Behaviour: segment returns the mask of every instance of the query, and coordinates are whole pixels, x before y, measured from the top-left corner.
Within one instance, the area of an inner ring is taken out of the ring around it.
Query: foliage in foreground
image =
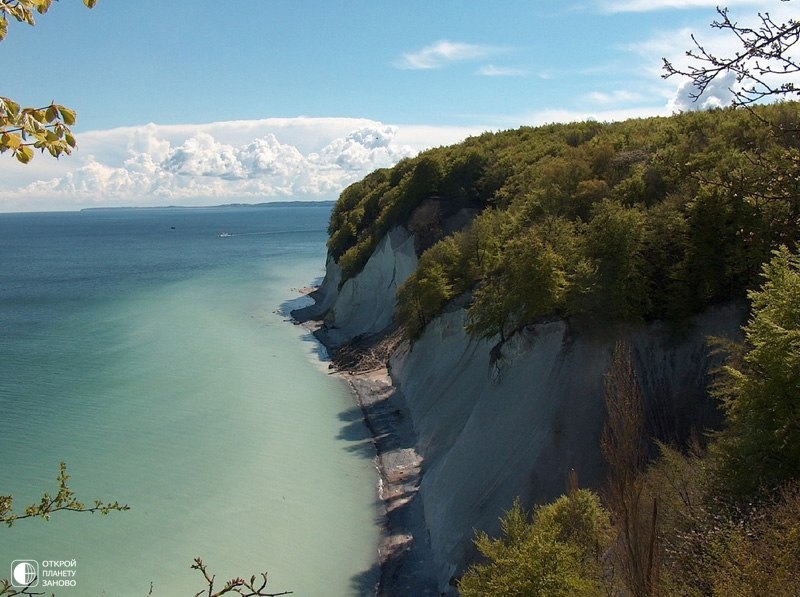
[[[728,423],[727,429],[717,438],[714,447],[720,463],[716,474],[728,492],[746,499],[774,490],[788,479],[800,479],[800,321],[800,257],[782,246],[763,268],[764,285],[760,289],[749,294],[754,314],[744,329],[746,343],[744,355],[732,360],[724,370],[725,378],[717,387],[717,393],[722,399]]]
[[[125,511],[130,509],[128,505],[124,505],[117,502],[104,502],[95,499],[92,506],[88,507],[82,502],[78,500],[74,492],[68,485],[69,476],[66,472],[66,464],[62,462],[57,480],[59,489],[54,496],[45,492],[39,501],[26,507],[23,514],[16,514],[13,510],[13,499],[11,495],[0,496],[0,523],[11,527],[18,521],[30,518],[42,518],[47,521],[54,512],[84,512],[106,515],[114,511]],[[220,597],[226,594],[235,594],[247,597],[274,597],[291,594],[292,591],[272,593],[266,591],[267,573],[261,573],[258,580],[254,574],[249,580],[238,577],[227,580],[219,590],[215,589],[216,577],[208,571],[206,564],[199,558],[195,558],[191,568],[200,572],[204,576],[205,586],[201,591],[195,593],[195,597]],[[31,586],[38,580],[34,578],[27,587],[14,587],[9,579],[0,579],[0,597],[12,597],[21,595],[32,596],[45,594],[35,591]],[[152,597],[154,588],[152,583],[147,597]]]
[[[14,514],[13,509],[13,496],[0,496],[0,522],[10,527],[16,522],[23,519],[38,517],[48,520],[53,513],[63,511],[98,513],[105,515],[113,511],[124,511],[130,509],[128,505],[119,504],[118,501],[105,503],[99,500],[94,500],[93,506],[88,507],[82,502],[78,501],[74,493],[67,483],[69,476],[66,472],[66,463],[62,462],[60,466],[60,471],[57,478],[58,484],[58,490],[54,496],[44,493],[39,502],[26,507],[23,514]]]
[[[23,107],[11,98],[0,96],[0,153],[10,152],[20,163],[27,164],[34,156],[34,150],[47,151],[54,157],[70,153],[77,145],[69,127],[75,124],[76,116],[74,111],[52,101],[50,105],[39,107]],[[0,0],[0,41],[4,40],[8,32],[9,17],[20,23],[35,25],[34,11],[42,16],[51,7],[53,0]],[[85,6],[92,9],[95,5],[97,0],[82,0]]]
[[[501,519],[502,538],[493,539],[480,532],[475,539],[478,550],[489,562],[473,566],[460,581],[459,592],[466,597],[476,597],[485,595],[563,597],[597,595],[601,587],[602,571],[602,552],[608,542],[610,527],[608,514],[601,506],[597,495],[587,490],[576,490],[548,505],[536,508],[530,521],[518,501]]]

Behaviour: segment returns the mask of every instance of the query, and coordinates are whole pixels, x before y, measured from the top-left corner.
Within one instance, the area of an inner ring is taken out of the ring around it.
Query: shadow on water
[[[375,597],[378,590],[378,584],[381,573],[380,566],[376,563],[369,569],[352,577],[351,582],[352,594],[359,597]]]
[[[308,330],[300,339],[305,342],[310,342],[312,345],[312,352],[321,362],[328,363],[331,361],[329,353],[322,343]]]
[[[350,443],[344,448],[349,452],[360,456],[366,459],[373,460],[376,456],[376,447],[371,434],[364,420],[364,415],[361,409],[357,407],[354,407],[342,412],[337,416],[344,423],[338,434],[337,439]]]
[[[313,299],[306,295],[302,295],[292,299],[282,302],[275,312],[296,325],[301,325],[302,322],[297,319],[294,312],[305,308],[314,304]],[[312,343],[312,351],[317,358],[323,362],[329,362],[331,361],[329,352],[310,330],[306,329],[300,340]]]

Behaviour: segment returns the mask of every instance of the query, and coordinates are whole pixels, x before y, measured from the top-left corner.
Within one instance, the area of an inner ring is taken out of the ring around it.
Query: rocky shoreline
[[[399,595],[432,596],[439,595],[430,565],[432,558],[423,506],[418,494],[423,472],[423,460],[416,450],[416,435],[401,392],[393,383],[387,365],[389,349],[384,341],[385,337],[358,340],[345,346],[333,346],[326,335],[324,322],[313,318],[314,310],[299,309],[291,312],[292,317],[310,331],[332,356],[332,370],[350,385],[355,400],[362,412],[365,423],[372,437],[376,452],[376,467],[379,473],[379,497],[381,505],[382,525],[378,554],[380,573],[375,595],[379,597],[393,597]],[[336,359],[337,350],[346,357]],[[313,288],[310,292],[304,293],[314,299]]]
[[[400,392],[392,385],[388,370],[386,368],[366,373],[342,374],[353,390],[356,400],[363,412],[365,422],[372,436],[376,450],[376,462],[380,476],[379,495],[383,508],[383,530],[378,553],[381,572],[376,594],[380,597],[402,595],[437,595],[433,578],[427,569],[432,557],[428,541],[423,506],[418,494],[423,470],[423,462],[415,448],[415,434]]]

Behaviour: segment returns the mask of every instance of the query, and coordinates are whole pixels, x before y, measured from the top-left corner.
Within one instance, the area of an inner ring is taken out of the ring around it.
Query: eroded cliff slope
[[[427,529],[413,540],[429,544],[438,591],[447,592],[473,554],[472,541],[475,529],[498,533],[498,519],[518,495],[527,505],[552,500],[565,491],[568,470],[575,469],[583,486],[598,486],[604,474],[599,442],[604,420],[603,383],[616,342],[627,344],[645,397],[649,432],[666,440],[678,439],[715,421],[715,410],[707,395],[708,373],[715,363],[710,355],[709,336],[736,337],[745,310],[733,304],[711,309],[692,319],[677,332],[657,323],[608,326],[559,320],[528,326],[497,348],[497,338],[482,340],[465,333],[465,310],[454,307],[429,323],[414,344],[404,341],[391,357],[388,367],[394,384],[401,394],[416,433],[417,451],[423,459],[419,493]],[[413,236],[398,226],[381,241],[361,272],[340,286],[340,274],[335,263],[329,262],[326,278],[316,297],[318,304],[297,315],[324,317],[324,325],[317,335],[333,347],[362,334],[374,334],[391,325],[396,305],[396,289],[415,269]]]

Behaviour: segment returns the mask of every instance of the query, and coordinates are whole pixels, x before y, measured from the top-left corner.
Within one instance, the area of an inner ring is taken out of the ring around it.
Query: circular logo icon
[[[20,586],[27,586],[32,584],[37,577],[37,570],[35,565],[29,561],[22,561],[15,564],[12,569],[12,577],[15,585]]]

